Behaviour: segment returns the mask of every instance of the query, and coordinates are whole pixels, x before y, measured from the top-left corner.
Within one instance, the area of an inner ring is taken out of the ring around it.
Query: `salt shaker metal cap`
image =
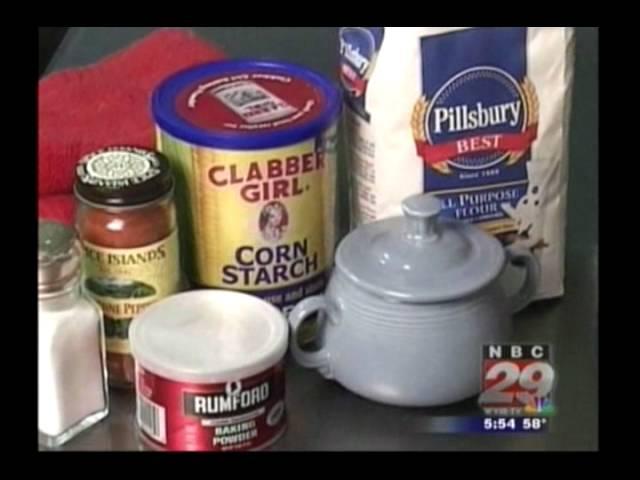
[[[48,295],[58,293],[65,290],[79,278],[81,271],[81,246],[74,231],[70,228],[58,223],[47,221],[39,221],[38,232],[38,295]]]

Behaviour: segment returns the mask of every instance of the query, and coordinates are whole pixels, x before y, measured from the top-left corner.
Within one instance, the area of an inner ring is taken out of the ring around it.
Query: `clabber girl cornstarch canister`
[[[238,291],[259,296],[286,311],[301,299],[323,291],[334,250],[336,150],[337,127],[341,106],[339,90],[321,76],[295,65],[247,61],[225,61],[197,67],[173,76],[158,88],[153,97],[153,113],[157,128],[158,149],[169,158],[176,178],[176,190],[185,268],[194,286]]]

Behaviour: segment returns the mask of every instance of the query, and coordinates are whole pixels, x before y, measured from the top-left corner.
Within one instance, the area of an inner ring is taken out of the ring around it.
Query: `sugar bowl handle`
[[[332,373],[329,361],[330,356],[324,347],[321,350],[312,352],[303,351],[298,342],[298,338],[299,328],[305,320],[314,314],[324,312],[326,316],[327,304],[325,296],[314,296],[300,302],[290,313],[288,319],[291,329],[290,346],[291,352],[295,360],[303,367],[313,369],[317,369],[325,378],[332,379]]]
[[[509,298],[510,304],[510,309],[512,313],[518,313],[528,306],[533,300],[538,290],[541,276],[541,266],[537,257],[529,250],[523,247],[512,245],[507,248],[509,263],[513,266],[524,268],[526,269],[526,276],[522,287]]]

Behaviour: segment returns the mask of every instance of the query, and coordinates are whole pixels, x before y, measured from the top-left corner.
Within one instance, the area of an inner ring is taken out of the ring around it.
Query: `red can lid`
[[[320,135],[338,119],[341,103],[338,89],[317,74],[297,66],[260,62],[230,61],[207,65],[183,72],[166,81],[154,94],[153,111],[156,122],[167,133],[186,142],[215,148],[238,149],[268,149],[296,143]]]

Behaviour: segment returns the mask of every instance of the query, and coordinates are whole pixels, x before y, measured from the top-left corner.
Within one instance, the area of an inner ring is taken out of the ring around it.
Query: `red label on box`
[[[172,451],[242,451],[263,449],[270,445],[283,433],[286,424],[284,368],[281,363],[276,366],[249,378],[216,384],[195,384],[172,381],[137,366],[137,421],[143,438],[149,445],[158,449]]]

